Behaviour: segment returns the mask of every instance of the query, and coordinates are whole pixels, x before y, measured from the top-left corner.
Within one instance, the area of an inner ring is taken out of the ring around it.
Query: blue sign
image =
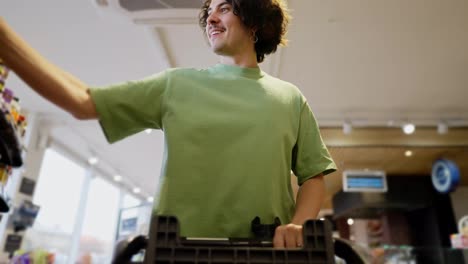
[[[348,188],[363,188],[382,189],[384,186],[382,177],[374,177],[368,176],[370,177],[348,177]]]
[[[433,185],[438,192],[443,193],[448,193],[454,191],[458,185],[460,181],[460,171],[457,165],[453,162],[449,160],[443,159],[439,159],[433,164],[432,168],[432,172],[431,176]]]
[[[348,170],[343,172],[343,191],[348,192],[387,192],[387,186],[386,175],[384,171],[366,171]]]
[[[127,231],[128,232],[135,232],[137,228],[137,220],[139,220],[135,217],[136,218],[131,218],[122,220],[122,222],[121,231],[123,232]]]

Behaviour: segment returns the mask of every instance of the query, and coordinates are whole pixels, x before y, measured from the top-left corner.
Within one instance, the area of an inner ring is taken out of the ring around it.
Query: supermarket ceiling
[[[292,11],[293,19],[288,33],[289,45],[268,58],[261,66],[268,73],[296,84],[306,96],[322,127],[340,126],[345,120],[359,127],[395,125],[408,121],[428,127],[434,126],[441,120],[453,126],[468,126],[468,6],[468,1],[462,0],[443,1],[435,0],[394,1],[374,0],[345,1],[289,0],[289,7]],[[99,7],[93,0],[79,1],[46,0],[40,1],[14,0],[0,0],[0,15],[35,48],[53,62],[92,86],[97,86],[145,77],[169,67],[204,67],[217,63],[217,58],[210,51],[196,23],[186,22],[190,12],[172,10],[174,17],[152,21],[153,26],[135,24],[128,15]],[[90,148],[101,157],[109,171],[118,172],[140,186],[147,195],[154,193],[162,159],[163,137],[161,132],[142,133],[112,145],[107,144],[96,121],[75,121],[67,114],[38,96],[14,76],[6,82],[20,98],[22,107],[30,111],[39,113],[54,125],[51,131],[52,137],[84,157],[88,156]],[[340,155],[349,159],[354,155]]]

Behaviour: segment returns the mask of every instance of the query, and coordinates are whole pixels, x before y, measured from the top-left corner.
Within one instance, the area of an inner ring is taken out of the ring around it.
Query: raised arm
[[[4,19],[0,17],[0,57],[8,67],[12,70],[25,82],[38,93],[61,108],[67,111],[79,119],[92,119],[98,117],[95,106],[89,93],[87,85],[75,77],[59,68],[48,61],[30,46],[17,34],[8,26]]]

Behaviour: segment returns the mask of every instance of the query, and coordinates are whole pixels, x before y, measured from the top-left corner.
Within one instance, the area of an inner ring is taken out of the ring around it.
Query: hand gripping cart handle
[[[309,220],[304,223],[303,229],[304,245],[299,249],[273,249],[271,239],[267,241],[258,238],[248,239],[193,239],[179,236],[179,224],[176,217],[166,216],[153,216],[150,229],[150,237],[147,239],[141,236],[135,239],[116,255],[113,264],[134,263],[130,261],[131,257],[141,249],[145,249],[144,264],[200,264],[204,263],[216,264],[220,263],[253,264],[271,263],[280,264],[286,263],[303,264],[309,263],[320,264],[334,264],[334,249],[331,223],[327,221]],[[261,234],[271,236],[272,225],[263,225],[264,230]]]

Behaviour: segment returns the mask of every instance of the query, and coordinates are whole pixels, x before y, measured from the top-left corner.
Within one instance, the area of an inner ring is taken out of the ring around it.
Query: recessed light
[[[411,157],[413,154],[414,153],[410,150],[406,150],[405,152],[405,156],[407,157]]]
[[[414,133],[415,129],[415,125],[410,123],[406,124],[402,127],[404,133],[406,134],[410,134]]]

